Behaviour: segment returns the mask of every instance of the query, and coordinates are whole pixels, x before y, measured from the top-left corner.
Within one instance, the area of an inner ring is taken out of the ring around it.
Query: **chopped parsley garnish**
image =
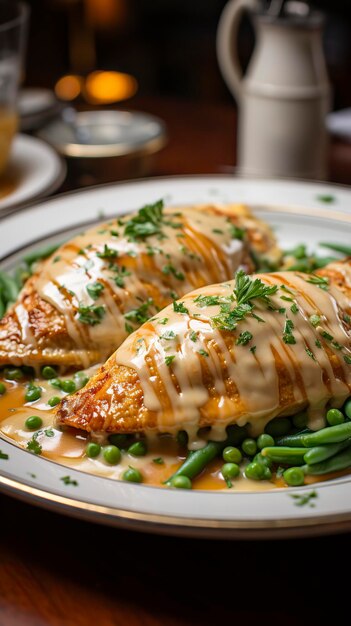
[[[319,324],[320,326],[321,318],[319,315],[316,314],[309,316],[309,320],[312,325],[312,326],[316,328]]]
[[[280,300],[281,299],[288,302],[293,302],[293,298],[292,298],[288,296],[280,296]]]
[[[224,296],[208,295],[210,296],[202,295],[198,295],[194,300],[198,307],[202,308],[208,306],[212,306],[221,305],[221,312],[223,312],[223,305],[228,305],[228,312],[230,309],[230,303],[233,302],[234,298],[233,296]]]
[[[44,432],[45,436],[49,437],[50,438],[55,436],[55,433],[53,429],[51,428],[47,428],[49,429],[45,429]]]
[[[234,290],[238,305],[248,303],[254,299],[261,299],[267,302],[269,297],[277,292],[278,287],[275,285],[272,286],[266,285],[258,278],[252,280],[243,270],[239,270],[236,274],[236,284]]]
[[[246,345],[250,342],[253,337],[253,335],[248,331],[244,331],[243,333],[242,331],[236,341],[236,345],[241,345],[245,346]]]
[[[189,311],[185,306],[183,302],[178,302],[174,301],[173,303],[173,307],[174,311],[180,313],[185,314],[189,314]]]
[[[200,349],[198,352],[198,354],[202,355],[200,356],[208,357],[209,355],[209,353],[203,349]]]
[[[345,313],[344,312],[343,319],[346,323],[351,324],[351,319],[350,315],[349,315]]]
[[[176,357],[177,356],[174,355],[170,356],[166,356],[165,358],[165,362],[167,366],[170,366],[172,362],[173,362]]]
[[[296,344],[296,342],[295,338],[293,334],[294,325],[292,321],[293,320],[287,319],[284,326],[283,339],[284,343],[289,344]]]
[[[343,355],[345,356],[343,357],[345,362],[346,363],[350,365],[351,365],[351,357],[347,355]]]
[[[303,506],[308,505],[311,507],[315,507],[315,503],[311,500],[316,499],[318,495],[316,491],[312,491],[306,494],[289,494],[295,501],[295,505],[299,506]]]
[[[212,232],[216,234],[223,234],[223,230],[219,229],[212,229]]]
[[[86,289],[88,293],[93,300],[97,300],[101,294],[101,293],[104,289],[104,285],[100,282],[96,282],[88,285],[87,285]]]
[[[164,461],[162,457],[158,457],[153,459],[153,463],[157,464],[158,465],[163,465],[164,463]]]
[[[328,278],[319,276],[312,274],[311,274],[307,280],[307,282],[316,285],[322,289],[327,290],[329,285],[329,281]]]
[[[166,325],[169,319],[170,318],[164,317],[166,318],[163,318],[159,320],[158,319],[158,324],[165,325]]]
[[[164,204],[162,199],[152,204],[146,205],[140,209],[136,215],[125,223],[124,233],[130,241],[135,241],[146,238],[152,235],[157,235],[160,239],[164,237],[162,230],[162,226],[165,222],[163,212]],[[172,222],[167,222],[167,224],[176,227],[180,226],[175,224]]]
[[[177,335],[173,332],[175,331],[170,330],[168,331],[167,331],[160,336],[160,339],[169,340],[174,339]]]
[[[115,237],[118,237],[119,236],[119,232],[115,230],[110,230],[110,234]]]
[[[299,309],[296,303],[293,303],[290,308],[290,309],[293,314],[297,314],[299,310]]]
[[[54,257],[52,262],[55,263],[56,263],[61,260],[61,256],[56,256]]]
[[[315,342],[315,344],[318,348],[322,348],[322,346],[321,342],[317,339]]]
[[[232,224],[230,227],[230,233],[233,239],[243,240],[244,237],[246,233],[245,229],[240,228]]]
[[[229,311],[222,311],[219,315],[212,317],[212,321],[213,325],[221,330],[232,331],[236,329],[237,323],[244,319],[248,313],[252,313],[252,305],[246,304],[242,304]]]
[[[118,255],[118,251],[112,248],[110,248],[106,243],[102,252],[98,252],[97,255],[100,258],[107,259],[116,258]]]
[[[81,323],[94,326],[95,325],[100,324],[106,312],[105,307],[103,306],[89,305],[91,306],[81,304],[78,308],[78,319]]]
[[[122,267],[113,264],[110,267],[114,274],[112,278],[115,283],[118,287],[123,288],[125,285],[125,278],[131,275],[131,272],[128,270],[123,266]]]
[[[250,352],[252,352],[252,354],[255,354],[257,347],[258,346],[254,346],[250,347]]]
[[[191,252],[186,246],[182,245],[180,247],[180,251],[184,254],[188,256],[193,260],[196,260],[201,261],[201,257],[195,253]]]
[[[266,285],[258,278],[252,279],[241,270],[236,273],[236,282],[234,292],[237,302],[237,306],[230,310],[230,304],[226,302],[220,305],[221,309],[220,314],[212,318],[213,325],[223,330],[231,331],[235,329],[238,322],[244,319],[247,314],[250,314],[261,323],[265,321],[253,312],[254,305],[251,300],[258,299],[263,300],[268,306],[270,305],[269,296],[275,294],[277,290],[277,285],[270,286]]]
[[[39,431],[33,435],[31,439],[27,442],[26,448],[30,451],[37,455],[40,455],[42,451],[42,447],[40,444],[37,440],[37,438],[40,433],[40,431]]]
[[[280,286],[280,290],[281,289],[289,293],[294,296],[295,296],[294,292],[289,289],[285,284],[281,284]]]
[[[7,460],[9,459],[9,455],[5,453],[3,453],[0,449],[0,459],[3,460]]]
[[[196,332],[192,330],[189,334],[189,337],[191,341],[196,342],[198,339],[198,334]]]
[[[66,485],[78,486],[78,482],[76,480],[72,480],[70,476],[64,476],[59,479]]]
[[[312,351],[306,346],[305,345],[305,350],[309,357],[313,359],[315,362],[316,360],[316,359]]]
[[[317,195],[316,197],[318,201],[329,204],[335,202],[335,196],[330,194],[320,194],[322,195]]]
[[[137,308],[131,310],[124,315],[125,319],[129,321],[133,322],[139,325],[144,323],[150,318],[149,307],[153,305],[153,301],[150,297],[147,301],[142,304]]]
[[[180,271],[177,270],[173,265],[169,263],[163,267],[162,272],[167,275],[168,275],[172,274],[175,278],[181,281],[183,281],[185,278],[184,274]]]
[[[326,339],[326,340],[333,341],[334,337],[331,335],[326,331],[321,331],[320,333],[322,337]]]

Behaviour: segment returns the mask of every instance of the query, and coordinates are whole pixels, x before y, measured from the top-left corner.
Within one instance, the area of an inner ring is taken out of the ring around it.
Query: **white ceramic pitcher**
[[[322,46],[323,14],[313,11],[303,2],[286,2],[282,16],[276,17],[262,11],[260,0],[230,0],[223,10],[217,30],[217,55],[220,68],[227,85],[238,103],[238,173],[244,176],[283,177],[297,177],[317,179],[324,179],[326,175],[326,152],[327,138],[325,126],[325,119],[330,107],[330,90]],[[242,75],[237,55],[237,35],[243,10],[249,10],[254,23],[256,44],[246,75]]]

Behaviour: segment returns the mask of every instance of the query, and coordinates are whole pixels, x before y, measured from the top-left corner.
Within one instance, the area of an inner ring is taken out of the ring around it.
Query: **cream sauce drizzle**
[[[200,295],[227,297],[234,293],[235,281],[199,289],[181,299],[189,314],[175,312],[172,305],[127,339],[116,352],[116,363],[136,369],[141,382],[145,406],[157,414],[157,431],[172,432],[183,428],[192,432],[200,419],[200,409],[206,410],[206,404],[215,401],[215,428],[210,438],[223,439],[225,426],[236,421],[240,426],[250,422],[256,432],[262,432],[265,423],[275,416],[292,414],[302,408],[308,407],[309,427],[316,429],[324,425],[325,406],[340,407],[349,395],[351,387],[351,366],[345,362],[344,356],[350,357],[350,336],[342,318],[343,311],[349,308],[350,302],[342,292],[332,285],[326,291],[308,281],[307,275],[290,272],[279,272],[272,274],[253,276],[259,278],[266,284],[278,286],[278,290],[269,300],[275,309],[285,308],[285,312],[271,311],[263,301],[254,300],[254,313],[265,321],[260,322],[249,314],[240,322],[233,333],[225,333],[212,325],[211,319],[220,313],[220,305],[201,307],[193,300]],[[286,318],[292,321],[295,344],[284,343],[283,335]],[[288,390],[292,395],[283,406],[280,391],[283,376],[290,378]],[[236,345],[239,334],[247,330],[254,336],[247,345]],[[236,385],[237,396],[229,399],[226,388],[227,377]],[[169,405],[162,405],[155,385],[160,383]],[[157,370],[157,376],[151,377],[146,357],[151,358]],[[321,315],[320,324],[315,328],[308,319],[313,315]],[[212,392],[204,381],[205,367],[213,382]],[[323,331],[332,335],[334,343],[322,336]],[[197,341],[191,341],[191,331],[197,332]],[[159,323],[160,318],[168,318],[166,326]],[[277,354],[283,364],[277,369]],[[290,311],[294,302],[299,312]],[[175,357],[168,366],[166,359],[171,356]],[[283,283],[291,292],[281,289]],[[293,301],[287,301],[281,298],[288,297]],[[337,344],[342,345],[342,350],[336,348]],[[165,334],[174,338],[164,339]],[[249,350],[256,345],[254,353]]]
[[[136,243],[129,241],[124,235],[124,226],[119,225],[117,220],[101,225],[78,236],[60,248],[42,267],[36,279],[35,287],[40,297],[47,301],[63,315],[67,331],[75,346],[82,348],[98,349],[101,359],[105,359],[127,336],[124,314],[137,308],[150,297],[150,285],[155,291],[163,306],[172,300],[171,290],[180,296],[201,285],[229,279],[244,260],[246,253],[242,240],[232,239],[228,218],[187,207],[182,213],[171,209],[164,209],[165,218],[182,225],[176,229],[166,224],[161,227],[165,237],[161,241],[154,235]],[[81,306],[103,306],[105,311],[102,321],[93,326],[79,322],[77,309]],[[28,323],[22,305],[17,305],[16,311],[22,330],[23,341],[35,346],[35,339],[28,329]],[[109,267],[111,261],[121,268],[125,267],[130,274],[124,277],[124,286],[118,286],[114,280],[115,274]],[[97,299],[93,301],[86,288],[97,281],[102,282],[104,287]],[[99,258],[96,254],[103,251],[105,245],[118,254],[117,259]],[[168,264],[183,275],[182,280],[171,272],[166,273]],[[157,312],[156,304],[150,304],[148,311],[150,316]],[[131,322],[129,325],[135,328],[139,324]],[[87,355],[85,366],[89,366],[89,356]],[[111,235],[111,231],[118,232],[118,236]],[[130,220],[130,215],[124,221]]]

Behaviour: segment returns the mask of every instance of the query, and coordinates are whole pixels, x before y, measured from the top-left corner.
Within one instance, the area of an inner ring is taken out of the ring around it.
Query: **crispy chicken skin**
[[[162,227],[164,231],[141,238],[125,237],[126,226],[133,216],[100,225],[66,243],[38,267],[34,275],[27,281],[16,302],[0,322],[0,365],[29,365],[38,368],[47,364],[59,366],[60,370],[80,369],[105,360],[122,342],[129,333],[175,298],[195,288],[220,280],[230,279],[239,264],[249,271],[254,269],[251,252],[274,263],[280,260],[280,251],[269,227],[254,217],[247,208],[241,205],[203,205],[177,209],[164,209]],[[100,290],[90,297],[86,288],[99,282]],[[236,234],[228,234],[231,225],[238,226],[238,238],[233,244]],[[244,241],[240,240],[240,229],[245,229]],[[212,227],[218,222],[218,229]]]
[[[260,431],[268,420],[279,415],[290,415],[307,407],[313,428],[322,426],[326,406],[341,406],[351,390],[350,314],[351,294],[351,261],[333,263],[313,276],[295,272],[280,272],[258,275],[249,280],[258,279],[273,292],[267,296],[250,300],[251,310],[230,329],[228,325],[233,318],[227,306],[236,307],[238,299],[231,296],[237,287],[237,282],[211,286],[186,295],[174,306],[169,306],[131,335],[80,391],[63,399],[56,412],[57,424],[70,426],[90,432],[121,433],[134,433],[146,431],[171,432],[194,427],[248,423],[257,424]]]

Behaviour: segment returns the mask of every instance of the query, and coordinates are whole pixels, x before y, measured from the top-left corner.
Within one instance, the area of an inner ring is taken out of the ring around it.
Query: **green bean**
[[[301,447],[305,447],[309,448],[321,445],[341,442],[351,437],[351,421],[333,426],[329,426],[318,431],[307,431],[307,430],[297,434],[279,438],[276,442],[278,446]]]
[[[311,465],[304,465],[302,468],[305,474],[312,475],[319,475],[326,474],[345,469],[351,467],[351,445],[349,447],[335,456],[322,462]]]
[[[7,305],[6,301],[4,301],[3,292],[3,291],[0,285],[0,319],[3,317],[6,311]]]
[[[272,461],[276,463],[290,465],[294,466],[297,465],[302,465],[305,463],[304,458],[304,454],[306,453],[306,449],[302,447],[301,448],[285,447],[275,447],[267,447],[263,449],[261,453],[263,457],[268,457]]]
[[[52,254],[59,248],[61,244],[51,244],[44,248],[29,253],[25,256],[23,258],[26,264],[29,266],[33,265],[36,262],[48,258]]]
[[[304,429],[306,430],[301,431],[298,433],[290,435],[286,435],[278,438],[276,440],[276,445],[278,446],[299,447],[303,447],[302,439],[304,435],[314,432],[308,429]]]
[[[304,456],[304,460],[306,464],[311,465],[321,462],[336,455],[337,453],[346,448],[351,444],[351,439],[346,439],[348,440],[338,443],[326,444],[326,445],[310,448],[306,451]]]
[[[196,476],[215,458],[228,446],[237,445],[246,436],[246,428],[232,427],[227,429],[228,436],[226,440],[220,442],[210,441],[202,448],[195,451],[191,451],[183,463],[170,478],[165,481],[166,484],[170,484],[171,480],[176,476],[182,475],[192,479]]]
[[[11,302],[15,302],[17,298],[19,291],[18,287],[15,280],[10,276],[6,273],[0,270],[0,284],[2,287],[3,298],[7,304]]]
[[[351,256],[351,247],[346,245],[333,243],[326,243],[324,242],[319,244],[320,246],[321,247],[329,249],[334,251],[339,252],[347,256]]]

